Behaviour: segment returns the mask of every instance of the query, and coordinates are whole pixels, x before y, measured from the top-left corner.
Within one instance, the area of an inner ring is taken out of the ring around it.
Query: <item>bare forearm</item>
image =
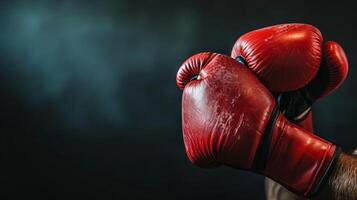
[[[325,199],[344,200],[357,199],[357,156],[349,155],[342,153],[339,158],[334,169],[333,170],[328,182],[323,189],[320,195],[313,199]]]

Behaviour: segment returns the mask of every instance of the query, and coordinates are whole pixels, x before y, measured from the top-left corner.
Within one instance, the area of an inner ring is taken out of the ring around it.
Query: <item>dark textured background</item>
[[[344,85],[337,92],[317,104],[314,108],[316,130],[322,136],[349,150],[356,145],[357,135],[354,129],[357,112],[357,72],[355,68],[357,53],[356,7],[342,2],[280,1],[170,1],[101,1],[2,1],[0,3],[0,126],[0,163],[1,199],[18,199],[22,197],[43,199],[263,199],[263,178],[254,174],[223,167],[211,170],[203,170],[189,164],[184,152],[181,131],[180,107],[181,93],[175,85],[175,75],[180,63],[192,54],[202,51],[212,51],[229,54],[231,46],[239,35],[250,30],[279,23],[296,22],[310,23],[320,28],[325,38],[336,40],[344,46],[350,62],[350,73]]]

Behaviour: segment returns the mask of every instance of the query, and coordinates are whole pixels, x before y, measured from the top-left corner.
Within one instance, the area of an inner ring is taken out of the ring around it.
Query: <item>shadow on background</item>
[[[357,75],[354,68],[356,53],[357,30],[354,25],[355,7],[338,2],[326,3],[298,1],[293,2],[277,1],[203,1],[179,2],[157,1],[107,1],[100,3],[96,1],[41,1],[1,1],[0,6],[0,97],[1,136],[0,140],[1,170],[0,178],[2,185],[0,195],[5,199],[20,199],[26,197],[34,197],[38,199],[189,199],[264,199],[263,178],[247,172],[226,168],[203,170],[189,164],[184,152],[181,131],[180,105],[181,93],[175,84],[176,71],[182,62],[191,55],[201,51],[213,51],[228,54],[237,37],[245,32],[261,27],[280,23],[295,22],[311,23],[320,28],[325,38],[338,41],[345,49],[350,62],[350,73],[344,85],[338,91],[315,106],[314,114],[317,133],[348,150],[356,146],[355,124],[357,107],[356,99]]]

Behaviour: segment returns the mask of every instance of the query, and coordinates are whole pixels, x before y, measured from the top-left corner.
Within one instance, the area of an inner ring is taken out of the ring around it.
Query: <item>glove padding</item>
[[[290,190],[300,195],[309,195],[314,193],[319,187],[335,158],[336,146],[312,134],[290,122],[277,110],[275,99],[269,91],[248,68],[230,57],[213,53],[202,53],[191,57],[183,63],[177,74],[176,81],[179,88],[183,89],[182,104],[182,126],[186,153],[191,162],[202,167],[215,167],[223,164],[231,167],[250,170],[264,175],[271,178]]]
[[[259,78],[270,91],[275,92],[276,96],[280,96],[280,108],[284,113],[288,119],[297,122],[301,121],[302,114],[308,110],[317,99],[327,96],[342,84],[346,77],[348,72],[348,62],[343,49],[337,42],[329,41],[324,43],[321,32],[315,27],[307,24],[283,24],[263,28],[246,33],[239,38],[233,47],[231,56],[243,63]]]

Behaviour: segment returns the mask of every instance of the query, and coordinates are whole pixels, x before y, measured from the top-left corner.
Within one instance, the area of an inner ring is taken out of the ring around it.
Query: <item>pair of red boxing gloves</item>
[[[339,86],[345,80],[348,69],[348,62],[342,47],[335,42],[330,41],[324,42],[320,31],[313,26],[306,24],[283,24],[268,27],[249,32],[241,36],[233,46],[231,57],[222,54],[205,52],[197,54],[187,59],[180,68],[177,74],[176,81],[179,88],[183,90],[182,101],[182,123],[183,135],[186,153],[191,162],[201,167],[214,167],[222,165],[253,171],[272,179],[298,195],[307,196],[315,194],[327,179],[330,172],[339,154],[339,149],[333,144],[317,136],[312,133],[312,121],[310,107],[317,100],[328,95]]]

